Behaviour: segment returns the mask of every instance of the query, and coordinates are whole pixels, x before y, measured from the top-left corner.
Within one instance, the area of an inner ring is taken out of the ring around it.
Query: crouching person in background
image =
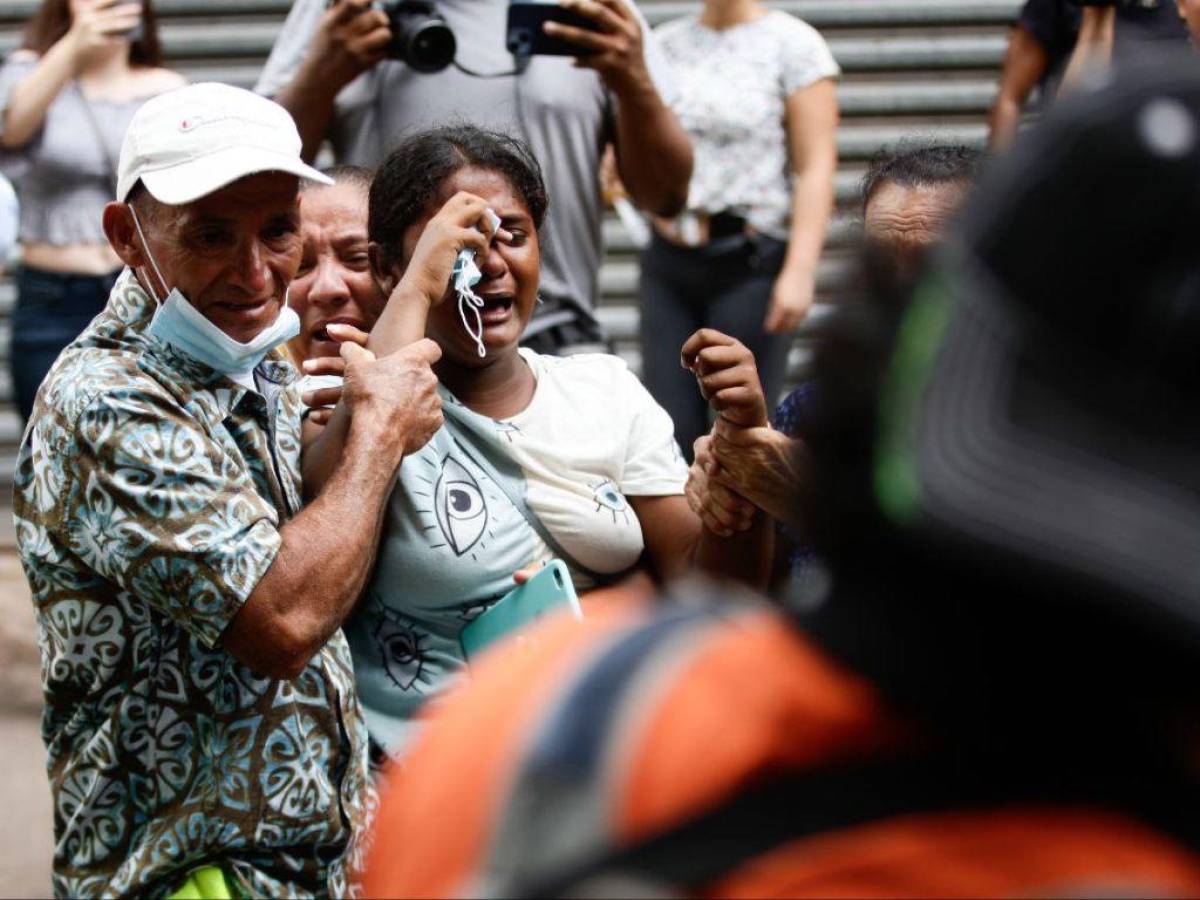
[[[288,387],[297,376],[275,348],[297,333],[296,315],[287,307],[287,288],[300,262],[298,181],[329,181],[302,162],[296,127],[283,109],[244,90],[211,84],[183,88],[147,102],[133,119],[121,150],[117,199],[104,209],[104,233],[125,265],[104,311],[60,357],[40,390],[18,462],[15,508],[20,553],[37,604],[45,697],[44,730],[55,811],[54,889],[58,895],[167,895],[191,881],[220,882],[219,892],[279,896],[344,896],[369,804],[365,735],[341,622],[360,592],[371,567],[385,498],[403,454],[424,444],[442,420],[430,364],[439,354],[427,341],[378,362],[357,345],[345,348],[348,440],[324,492],[301,512],[298,398]]]

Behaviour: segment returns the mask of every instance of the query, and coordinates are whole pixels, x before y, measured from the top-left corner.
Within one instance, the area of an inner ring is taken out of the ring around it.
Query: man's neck
[[[433,368],[438,379],[457,399],[474,412],[495,419],[505,419],[520,413],[530,404],[537,381],[528,365],[521,357],[516,348],[512,349],[488,364],[478,367],[465,367],[444,359]]]

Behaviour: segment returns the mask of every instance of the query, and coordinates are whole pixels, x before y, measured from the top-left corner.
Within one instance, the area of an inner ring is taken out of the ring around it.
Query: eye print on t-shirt
[[[434,549],[448,546],[459,558],[476,547],[487,532],[489,513],[483,491],[477,479],[460,463],[448,455],[441,460],[441,469],[436,481],[433,495],[434,517],[444,543],[433,543]]]
[[[613,523],[616,524],[619,518],[627,525],[629,521],[630,510],[627,500],[611,479],[606,479],[593,487],[593,498],[596,503],[596,511],[602,515],[606,512],[611,514]]]
[[[389,679],[401,690],[423,689],[433,681],[433,677],[425,672],[426,636],[406,625],[381,615],[378,621],[374,634],[381,656],[381,660]]]

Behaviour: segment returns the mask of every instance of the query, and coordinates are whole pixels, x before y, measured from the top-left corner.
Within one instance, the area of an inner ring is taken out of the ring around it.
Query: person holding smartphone
[[[114,198],[118,150],[129,122],[144,100],[185,83],[180,74],[164,69],[151,0],[45,0],[27,28],[22,46],[0,68],[0,173],[11,179],[20,200],[21,265],[16,272],[18,297],[13,319],[11,366],[16,402],[23,418],[28,421],[37,389],[61,350],[102,310],[121,264],[106,240],[101,223],[103,207]]]
[[[556,204],[548,212],[540,306],[526,333],[526,344],[543,353],[602,348],[604,337],[595,316],[602,253],[600,163],[605,146],[614,146],[620,176],[635,203],[651,213],[670,216],[682,210],[693,163],[689,141],[668,105],[676,91],[652,32],[630,0],[562,0],[561,7],[594,23],[594,30],[548,22],[543,35],[577,45],[577,58],[537,55],[520,59],[505,49],[508,4],[483,0],[437,0],[436,9],[456,36],[457,53],[453,64],[434,73],[419,72],[387,54],[393,34],[387,13],[368,0],[296,0],[255,89],[287,107],[298,123],[309,160],[329,136],[338,162],[375,168],[399,138],[447,122],[465,122],[503,131],[528,141],[545,173]]]

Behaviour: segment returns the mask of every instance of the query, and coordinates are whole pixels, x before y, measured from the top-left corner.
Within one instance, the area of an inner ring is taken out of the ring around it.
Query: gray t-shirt
[[[0,150],[0,173],[9,179],[21,200],[19,238],[24,242],[44,242],[54,245],[102,244],[107,242],[102,226],[103,207],[113,199],[116,177],[116,164],[125,131],[139,107],[149,99],[149,95],[121,102],[85,100],[76,81],[66,84],[48,107],[43,125],[22,147]],[[36,68],[37,59],[21,56],[7,60],[0,68],[0,113],[7,109],[13,88]],[[0,131],[4,121],[0,114]]]
[[[471,77],[452,66],[438,73],[421,74],[394,60],[385,60],[345,87],[337,97],[330,135],[338,162],[376,167],[396,140],[436,125],[464,122],[498,129],[528,140],[543,168],[551,203],[542,236],[541,296],[547,302],[526,334],[581,316],[591,321],[597,298],[598,272],[602,254],[599,173],[601,153],[614,134],[614,100],[594,71],[574,67],[569,58],[537,56],[521,75],[490,78]],[[439,0],[437,7],[457,36],[458,63],[478,73],[509,73],[515,66],[505,44],[508,3],[498,0]],[[325,11],[325,0],[296,0],[255,89],[268,97],[278,94],[293,78]],[[652,33],[639,13],[643,28],[646,65],[665,103],[674,101],[675,88]],[[556,314],[564,305],[577,314]]]

